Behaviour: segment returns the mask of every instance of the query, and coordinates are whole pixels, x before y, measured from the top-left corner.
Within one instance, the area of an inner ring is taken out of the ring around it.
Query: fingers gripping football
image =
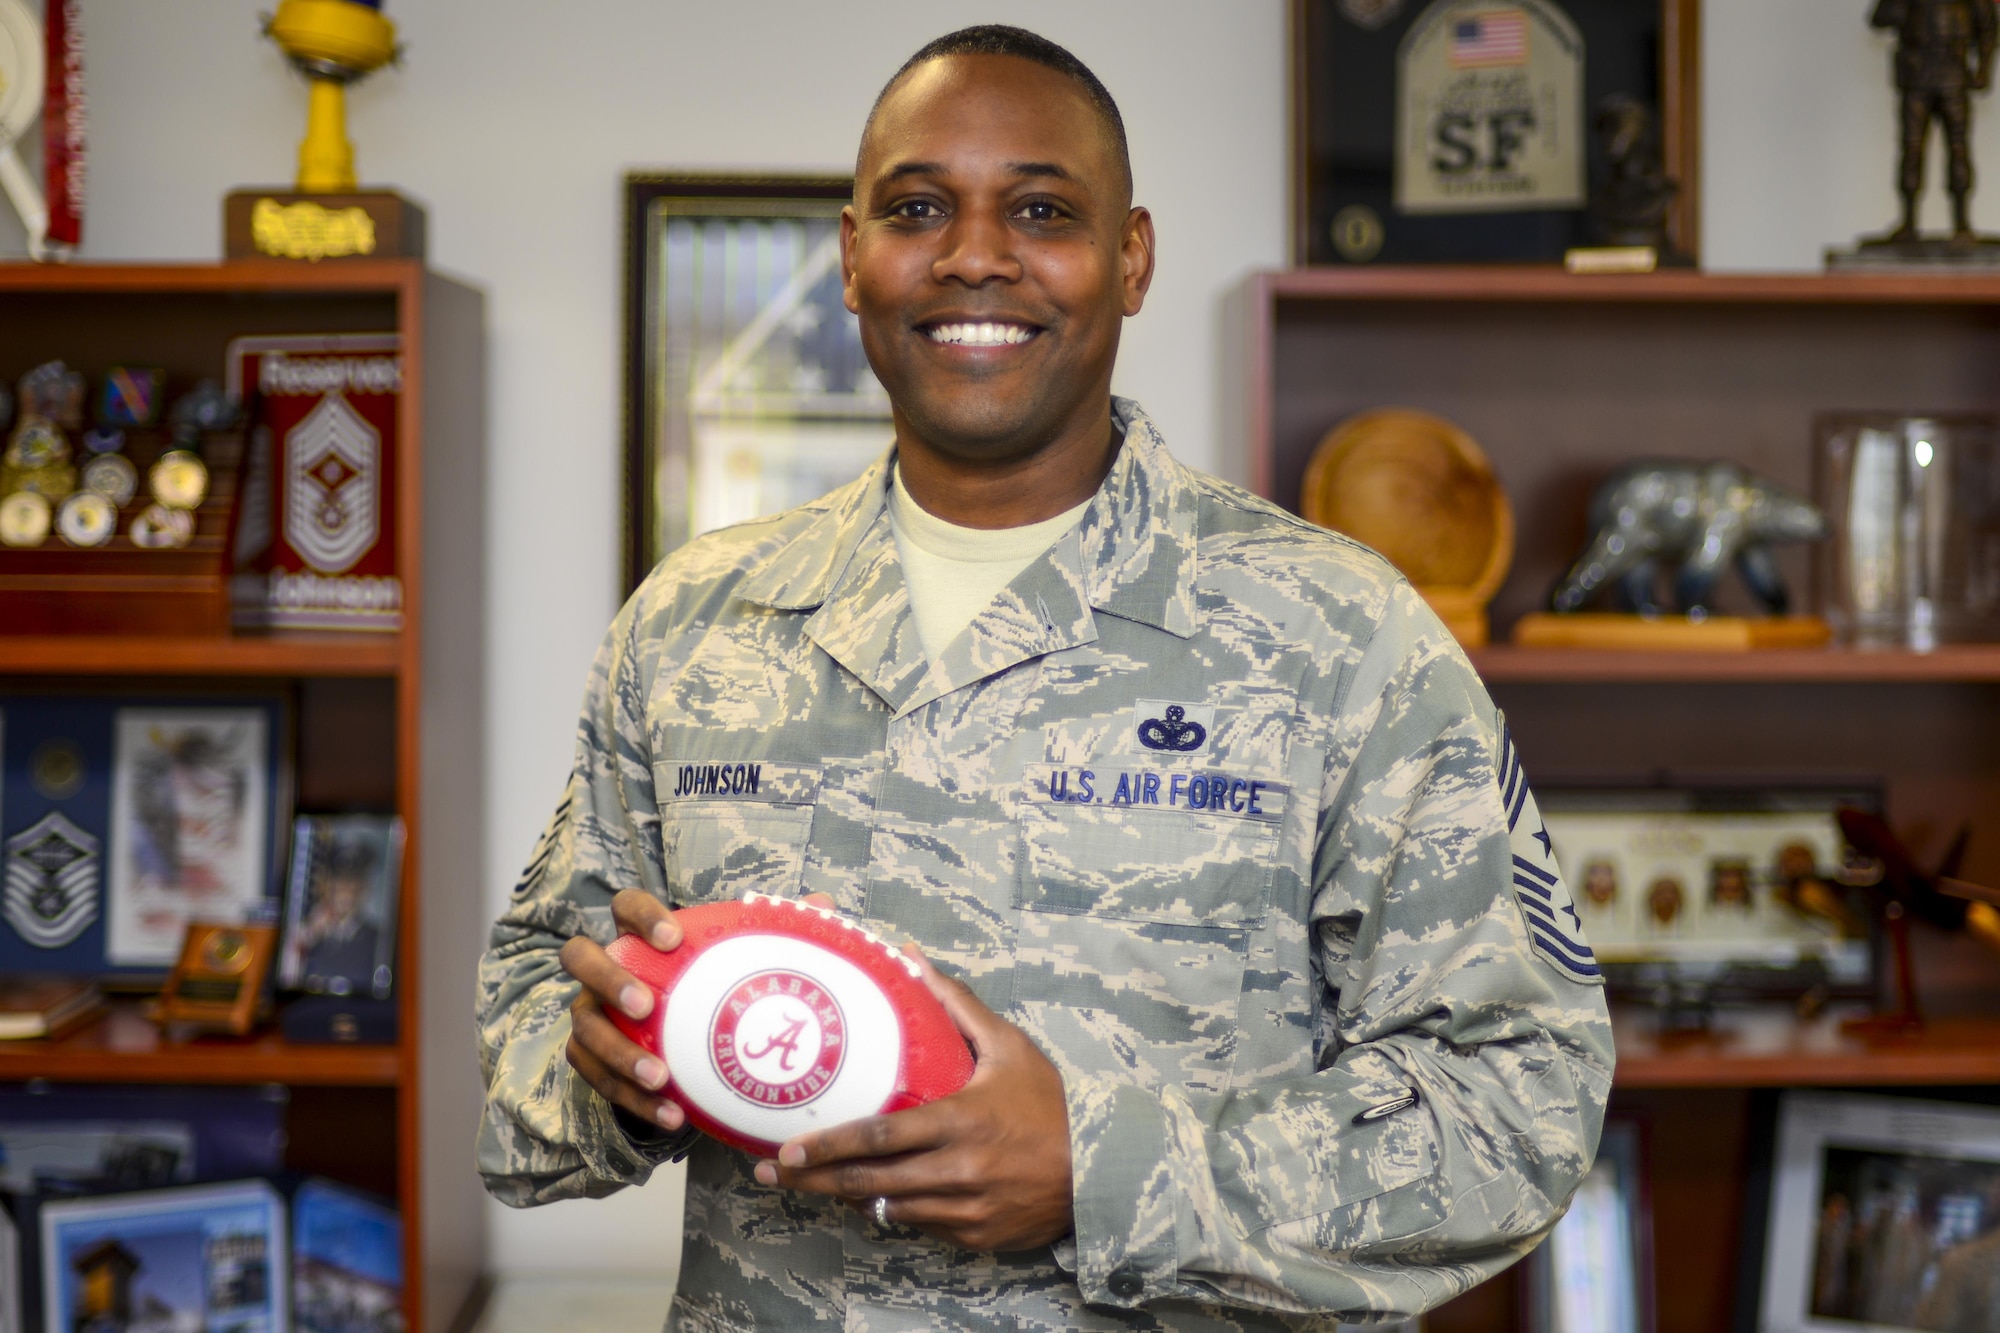
[[[655,1007],[654,993],[616,963],[588,936],[578,936],[566,942],[559,957],[565,970],[582,985],[571,1005],[571,1033],[566,1050],[568,1061],[581,1077],[605,1099],[645,1122],[676,1131],[686,1122],[682,1109],[656,1094],[669,1077],[664,1062],[625,1037],[605,1014],[612,1006],[633,1019],[644,1019]],[[681,933],[671,911],[645,892],[625,889],[612,900],[613,918],[620,932],[639,934],[656,948],[669,951],[680,943]]]
[[[1060,1238],[1073,1228],[1073,1202],[1067,1110],[1060,1074],[1023,1031],[999,1018],[962,985],[941,975],[913,949],[923,968],[927,985],[946,1009],[976,1055],[975,1073],[960,1092],[911,1110],[867,1118],[794,1140],[781,1148],[778,1161],[759,1164],[757,1175],[764,1183],[835,1196],[871,1212],[875,1198],[887,1198],[887,1220],[913,1226],[960,1248],[993,1252],[1034,1248]]]

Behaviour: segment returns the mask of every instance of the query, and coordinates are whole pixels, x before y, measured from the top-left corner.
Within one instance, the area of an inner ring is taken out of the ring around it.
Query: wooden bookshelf
[[[268,633],[173,635],[0,635],[0,673],[11,692],[151,689],[225,695],[248,680],[289,690],[295,703],[298,808],[395,810],[407,829],[398,933],[399,1040],[391,1046],[291,1045],[269,1027],[248,1039],[165,1042],[132,1001],[116,1000],[103,1018],[57,1041],[0,1044],[0,1082],[280,1084],[290,1089],[288,1165],[394,1193],[405,1220],[406,1316],[410,1330],[446,1330],[484,1268],[482,1196],[465,1158],[481,1099],[465,1012],[483,932],[483,822],[475,774],[483,762],[484,298],[414,261],[47,266],[0,264],[0,375],[59,357],[95,380],[113,363],[162,366],[175,387],[222,374],[226,344],[241,335],[398,331],[405,382],[397,432],[395,532],[406,622],[401,634]]]
[[[1430,410],[1462,426],[1487,450],[1515,508],[1519,536],[1514,569],[1493,605],[1494,645],[1473,654],[1538,787],[1586,783],[1881,781],[1892,820],[1928,864],[1963,822],[1973,827],[1966,877],[2000,882],[2000,644],[1952,646],[1927,654],[1832,649],[1723,654],[1580,652],[1516,647],[1506,640],[1515,618],[1538,608],[1585,539],[1589,492],[1611,468],[1639,457],[1726,458],[1809,495],[1814,416],[1825,411],[2000,412],[2000,278],[1717,275],[1685,272],[1585,277],[1534,267],[1395,269],[1355,267],[1254,275],[1228,308],[1246,358],[1240,383],[1244,449],[1237,473],[1259,492],[1296,511],[1304,466],[1323,434],[1351,414],[1388,405]],[[1619,1065],[1611,1105],[1647,1122],[1656,1247],[1658,1333],[1702,1333],[1731,1325],[1754,1100],[1782,1087],[1952,1088],[2000,1086],[2000,959],[1970,948],[1957,961],[1957,1003],[1909,1041],[1859,1041],[1828,1017],[1802,1023],[1786,1009],[1723,1013],[1717,1036],[1661,1040],[1644,1011],[1616,1014]],[[1433,1313],[1436,1333],[1511,1328],[1519,1316],[1513,1281],[1504,1277]],[[1808,601],[1808,555],[1795,546],[1779,556],[1797,601]],[[1731,575],[1719,610],[1748,608]]]
[[[60,1082],[231,1084],[277,1083],[292,1086],[394,1087],[400,1079],[399,1051],[393,1046],[329,1045],[292,1045],[271,1030],[247,1038],[207,1037],[170,1043],[144,1015],[139,1001],[114,1000],[103,1015],[54,1041],[0,1042],[0,1083],[42,1078]]]
[[[234,636],[0,636],[0,676],[45,675],[276,677],[394,676],[403,668],[406,646],[400,635],[294,633]]]

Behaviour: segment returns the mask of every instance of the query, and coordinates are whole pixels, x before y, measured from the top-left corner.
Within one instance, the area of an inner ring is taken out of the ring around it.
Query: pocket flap
[[[1035,805],[1024,808],[1021,821],[1024,850],[1018,906],[1026,909],[1183,926],[1253,929],[1261,925],[1267,912],[1278,828],[1270,824],[1110,806]]]

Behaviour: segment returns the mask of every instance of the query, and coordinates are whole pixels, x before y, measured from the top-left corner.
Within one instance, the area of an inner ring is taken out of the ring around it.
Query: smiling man
[[[661,563],[615,621],[591,674],[571,782],[482,964],[482,1052],[490,1095],[478,1155],[490,1189],[514,1205],[613,1191],[680,1155],[690,1162],[684,1264],[669,1326],[681,1329],[1281,1329],[1323,1326],[1327,1314],[1414,1313],[1487,1278],[1532,1248],[1560,1212],[1595,1152],[1613,1058],[1601,986],[1509,736],[1463,655],[1411,587],[1369,551],[1175,462],[1139,407],[1109,394],[1122,320],[1139,312],[1154,268],[1153,222],[1134,206],[1123,127],[1109,93],[1070,53],[1020,29],[982,26],[930,43],[890,80],[867,123],[842,233],[846,297],[895,412],[894,446],[860,481],[801,509],[702,537]],[[618,1034],[605,1008],[644,1018],[652,1000],[601,948],[621,929],[676,947],[674,909],[752,891],[823,899],[914,946],[978,1062],[965,1090],[928,1106],[804,1136],[764,1162],[696,1136],[660,1092],[671,1072]],[[691,765],[758,764],[759,783],[675,785],[674,772]]]

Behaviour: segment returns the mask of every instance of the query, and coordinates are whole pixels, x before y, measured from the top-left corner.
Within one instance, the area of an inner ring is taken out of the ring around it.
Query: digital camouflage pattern
[[[962,1252],[819,1198],[757,1185],[750,1157],[702,1139],[689,1156],[685,1257],[669,1327],[688,1330],[1331,1329],[1334,1312],[1404,1314],[1432,1306],[1505,1268],[1545,1235],[1592,1160],[1611,1077],[1612,1045],[1602,990],[1503,724],[1459,647],[1408,584],[1372,552],[1171,460],[1149,419],[1120,399],[1123,450],[1079,525],[1015,580],[932,667],[920,648],[884,504],[890,459],[820,502],[699,538],[662,563],[619,615],[592,670],[571,784],[481,964],[480,1022],[488,1101],[477,1154],[490,1190],[516,1206],[636,1185],[685,1141],[635,1139],[564,1061],[571,984],[556,952],[576,932],[609,943],[613,893],[639,887],[679,907],[743,893],[822,893],[890,938],[907,937],[1040,1044],[1068,1087],[1076,1231],[1052,1250],[1001,1256]]]

